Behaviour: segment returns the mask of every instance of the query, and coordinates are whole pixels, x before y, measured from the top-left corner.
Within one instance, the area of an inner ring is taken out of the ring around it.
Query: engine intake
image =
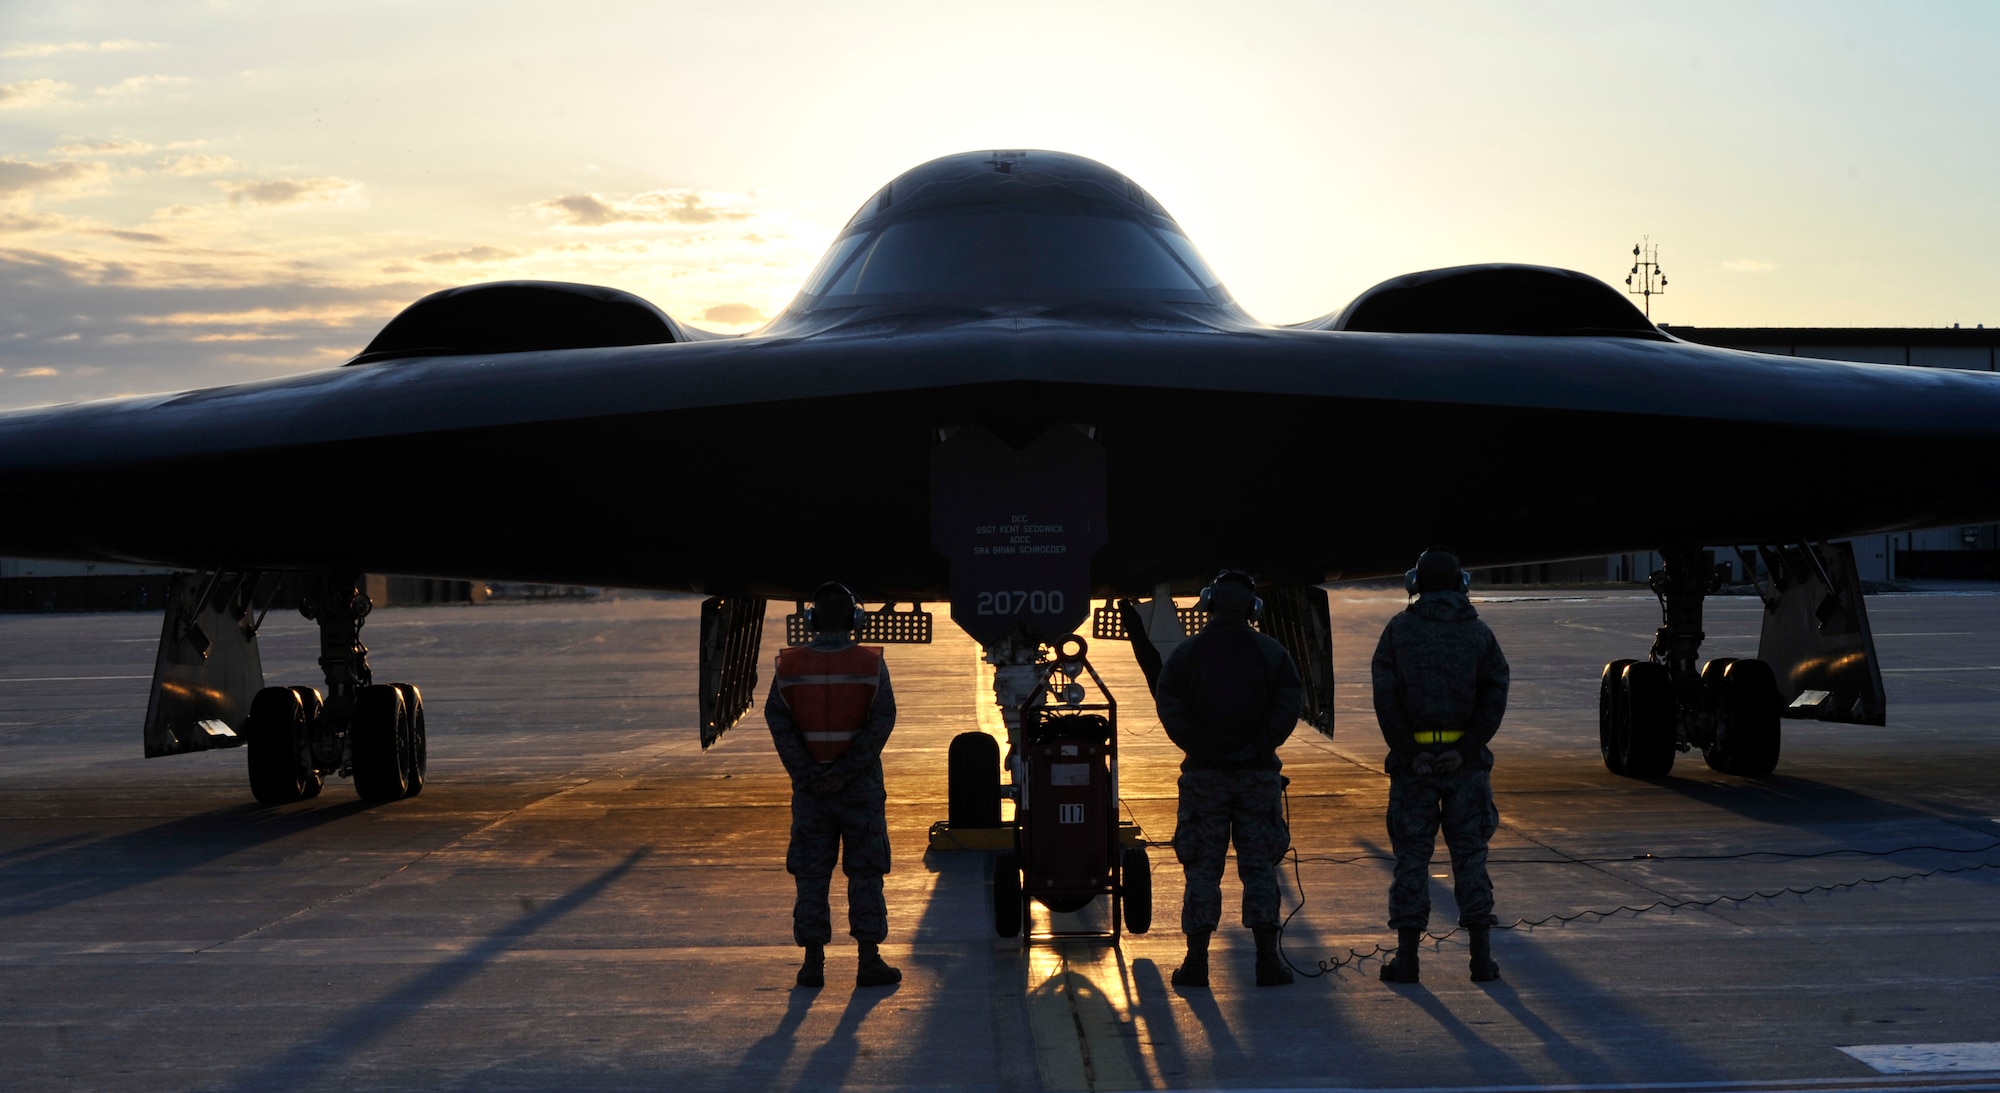
[[[1669,340],[1641,311],[1614,288],[1586,274],[1557,268],[1514,264],[1480,264],[1417,272],[1386,281],[1362,293],[1341,312],[1303,325],[1310,329],[1399,333],[1533,335],[1548,336],[1616,336]]]
[[[688,335],[670,317],[646,300],[621,290],[581,284],[540,281],[505,281],[446,289],[421,298],[392,319],[359,355],[346,363],[351,365],[404,357],[458,355],[669,343],[689,340]]]

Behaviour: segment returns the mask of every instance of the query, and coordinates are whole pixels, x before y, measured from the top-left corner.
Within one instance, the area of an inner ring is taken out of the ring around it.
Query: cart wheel
[[[1152,888],[1149,859],[1144,846],[1132,846],[1123,850],[1120,864],[1123,917],[1126,930],[1133,934],[1144,934],[1149,931],[1152,917]]]
[[[997,936],[1012,939],[1020,934],[1026,917],[1026,903],[1022,894],[1022,881],[1018,854],[1006,852],[996,856],[992,890],[992,901]]]
[[[1001,818],[998,745],[994,738],[982,732],[965,732],[954,737],[948,749],[948,822],[951,829],[996,828],[1001,825]]]

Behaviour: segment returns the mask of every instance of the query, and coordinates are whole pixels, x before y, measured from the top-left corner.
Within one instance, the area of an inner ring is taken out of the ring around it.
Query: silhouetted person
[[[1238,571],[1222,571],[1203,593],[1210,620],[1201,632],[1174,647],[1157,679],[1156,706],[1168,736],[1184,751],[1174,846],[1186,879],[1181,925],[1187,940],[1187,958],[1172,974],[1172,983],[1184,987],[1208,987],[1208,946],[1221,915],[1221,881],[1228,849],[1233,840],[1242,888],[1242,923],[1253,931],[1256,943],[1256,982],[1261,986],[1289,984],[1294,977],[1277,950],[1280,910],[1276,866],[1291,843],[1282,798],[1284,782],[1277,750],[1296,726],[1303,703],[1303,684],[1297,668],[1285,647],[1251,627],[1251,615],[1259,605],[1252,576]]]
[[[1468,583],[1455,554],[1431,549],[1406,576],[1406,588],[1418,598],[1386,625],[1372,660],[1373,699],[1379,723],[1390,752],[1385,764],[1391,780],[1386,822],[1396,861],[1389,896],[1389,925],[1398,931],[1398,951],[1379,973],[1385,982],[1413,983],[1419,979],[1418,950],[1427,929],[1431,906],[1428,882],[1436,838],[1441,822],[1452,862],[1460,925],[1468,929],[1471,940],[1470,978],[1480,982],[1498,979],[1498,967],[1490,952],[1490,930],[1496,923],[1486,849],[1499,821],[1489,778],[1494,759],[1488,745],[1504,717],[1510,669],[1491,630],[1479,619],[1466,594]]]
[[[806,952],[796,980],[800,987],[824,986],[824,946],[831,940],[830,881],[837,857],[847,878],[850,933],[858,942],[857,986],[883,986],[900,982],[900,971],[884,962],[878,950],[888,931],[882,878],[892,867],[885,815],[886,796],[880,754],[895,725],[896,707],[882,650],[858,645],[852,637],[863,622],[859,605],[846,587],[831,582],[817,589],[807,616],[812,642],[780,652],[765,712],[774,743],[792,781],[792,823],[785,867],[795,878],[794,937]]]

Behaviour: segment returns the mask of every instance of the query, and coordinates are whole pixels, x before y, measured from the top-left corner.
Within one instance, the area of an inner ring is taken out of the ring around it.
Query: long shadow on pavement
[[[322,807],[279,811],[254,804],[215,810],[133,831],[60,846],[28,858],[19,853],[0,865],[0,919],[41,913],[121,891],[204,866],[349,817],[377,806],[370,802],[355,800]]]
[[[846,1009],[828,1037],[810,1056],[800,1076],[800,1084],[812,1088],[837,1089],[843,1085],[861,1051],[861,1045],[857,1033],[872,1009],[881,1002],[896,993],[900,987],[858,989],[851,995]]]
[[[515,921],[464,952],[415,976],[382,998],[364,1004],[346,1018],[234,1082],[229,1088],[249,1093],[296,1086],[300,1074],[338,1073],[341,1062],[386,1034],[434,1000],[479,973],[506,950],[592,900],[637,865],[650,849],[642,847],[602,874]]]

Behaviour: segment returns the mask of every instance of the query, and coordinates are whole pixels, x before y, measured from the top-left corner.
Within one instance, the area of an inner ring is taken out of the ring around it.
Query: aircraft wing
[[[704,739],[712,739],[748,706],[766,597],[795,598],[835,576],[873,602],[942,601],[998,663],[1074,632],[1096,599],[1167,603],[1225,565],[1253,570],[1278,599],[1286,644],[1308,669],[1308,715],[1330,732],[1332,676],[1318,583],[1399,572],[1424,548],[1448,542],[1471,567],[1664,549],[1673,559],[1657,583],[1668,618],[1652,659],[1670,667],[1681,710],[1715,709],[1695,675],[1703,542],[1792,547],[1855,534],[2000,519],[2000,376],[1775,357],[1686,344],[1655,328],[1619,293],[1581,274],[1529,266],[1461,266],[1388,281],[1324,320],[1281,329],[1243,314],[1158,202],[1108,167],[1052,152],[996,152],[947,157],[905,173],[864,204],[781,317],[740,339],[702,335],[617,290],[520,281],[450,290],[414,303],[348,366],[264,383],[0,413],[0,554],[153,563],[212,575],[169,624],[160,662],[197,667],[212,658],[199,620],[256,597],[220,575],[289,572],[312,584],[336,722],[351,717],[368,682],[354,574],[379,572],[690,590],[708,593],[703,642]],[[1810,551],[1786,555],[1814,600],[1798,619],[1840,617],[1860,595]],[[1173,641],[1176,612],[1151,612],[1149,632],[1129,639]],[[1681,735],[1707,748],[1722,732],[1702,721]],[[162,750],[197,746],[164,727]]]

